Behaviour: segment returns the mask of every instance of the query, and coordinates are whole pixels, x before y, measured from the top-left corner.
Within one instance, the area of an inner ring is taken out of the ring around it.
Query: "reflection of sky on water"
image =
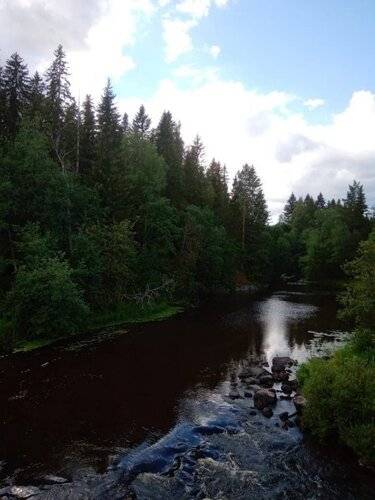
[[[307,355],[307,350],[305,344],[299,345],[291,341],[291,326],[295,325],[317,312],[318,308],[309,304],[302,304],[291,302],[284,300],[279,296],[274,296],[261,304],[259,317],[264,330],[263,335],[263,349],[268,362],[271,363],[274,356],[289,356],[300,361],[306,359]]]

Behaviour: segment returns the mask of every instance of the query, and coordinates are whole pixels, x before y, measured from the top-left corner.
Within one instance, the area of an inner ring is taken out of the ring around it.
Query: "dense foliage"
[[[370,227],[362,186],[356,183],[351,186],[346,201],[325,203],[321,194],[315,202],[309,194],[304,200],[291,197],[279,225],[268,226],[269,216],[261,184],[254,167],[246,164],[237,173],[231,191],[228,186],[226,167],[214,159],[206,165],[203,144],[198,136],[190,146],[184,146],[179,125],[168,110],[154,129],[143,105],[131,121],[127,113],[120,117],[109,80],[96,107],[89,95],[79,106],[71,95],[68,69],[63,48],[59,46],[45,75],[29,75],[27,66],[19,54],[12,54],[0,72],[0,343],[9,347],[20,340],[74,333],[92,322],[92,318],[110,316],[110,311],[126,311],[131,304],[148,304],[159,301],[191,301],[203,294],[231,289],[237,282],[268,283],[286,274],[311,278],[341,278],[341,264],[352,258],[360,240],[365,239]]]
[[[352,340],[343,348],[339,350],[329,359],[314,359],[301,367],[299,374],[308,403],[304,415],[304,424],[317,436],[322,440],[332,437],[338,437],[341,442],[349,446],[360,456],[371,463],[375,463],[375,324],[374,320],[375,300],[375,231],[373,230],[368,240],[362,243],[354,260],[345,266],[350,278],[342,296],[343,316],[353,319],[357,327]]]
[[[253,281],[260,278],[257,246],[267,227],[268,214],[259,180],[253,167],[244,166],[238,175],[234,196],[229,192],[225,166],[214,160],[206,167],[204,159],[204,147],[198,136],[190,147],[183,144],[179,125],[167,111],[154,129],[143,105],[132,121],[126,113],[121,118],[115,103],[115,97],[109,80],[97,107],[88,95],[80,107],[71,95],[68,69],[63,49],[60,45],[55,52],[53,61],[43,77],[37,73],[30,78],[27,66],[19,54],[13,54],[0,71],[0,340],[7,347],[21,340],[64,335],[78,331],[93,322],[93,318],[118,317],[120,311],[129,311],[134,306],[169,301],[190,301],[213,291],[229,290],[234,286],[236,273],[240,271]],[[240,228],[232,226],[240,218],[243,223]]]

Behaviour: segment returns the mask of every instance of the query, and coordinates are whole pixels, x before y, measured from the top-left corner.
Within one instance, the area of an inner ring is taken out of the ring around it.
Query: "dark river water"
[[[340,344],[345,337],[336,319],[336,307],[331,295],[312,293],[296,286],[257,300],[244,296],[216,302],[168,321],[130,328],[126,334],[97,334],[32,353],[0,359],[0,489],[9,485],[35,485],[42,488],[39,496],[45,498],[233,499],[274,498],[373,498],[374,484],[369,471],[359,466],[349,454],[330,445],[321,447],[314,444],[295,427],[283,430],[278,414],[283,411],[295,412],[292,401],[279,399],[272,418],[267,418],[253,409],[253,399],[245,396],[246,390],[238,376],[244,368],[270,362],[275,355],[288,355],[300,363],[312,355],[320,355]],[[66,478],[68,483],[61,486],[40,486],[46,473]],[[233,398],[233,387],[238,394]]]

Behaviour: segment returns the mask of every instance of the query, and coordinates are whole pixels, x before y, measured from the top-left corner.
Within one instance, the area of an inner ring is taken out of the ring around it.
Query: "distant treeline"
[[[260,181],[253,166],[245,165],[238,172],[229,191],[225,166],[215,160],[206,165],[204,158],[204,146],[198,136],[190,146],[185,146],[180,133],[180,126],[166,110],[154,129],[143,105],[131,121],[126,113],[121,117],[115,104],[115,97],[109,80],[97,108],[89,95],[80,107],[71,95],[67,64],[63,48],[59,46],[45,75],[29,75],[27,66],[18,54],[12,54],[0,72],[0,335],[3,345],[11,345],[19,340],[73,333],[85,327],[94,314],[130,303],[142,304],[160,300],[188,302],[202,294],[233,289],[237,276],[246,277],[252,282],[270,283],[284,274],[319,279],[339,279],[342,275],[342,264],[353,257],[360,241],[368,236],[371,225],[362,186],[356,182],[351,186],[345,200],[326,203],[321,195],[298,200],[291,196],[279,224],[271,227],[268,223],[269,215]]]

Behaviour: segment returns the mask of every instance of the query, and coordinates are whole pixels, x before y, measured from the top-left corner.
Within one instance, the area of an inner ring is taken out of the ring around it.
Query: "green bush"
[[[353,340],[345,347],[339,350],[329,360],[319,359],[313,359],[301,366],[298,375],[304,394],[307,399],[307,405],[303,415],[305,427],[321,440],[329,438],[337,438],[343,443],[352,448],[358,455],[371,463],[375,463],[375,367],[374,332],[366,331],[357,332]],[[366,351],[362,351],[364,343],[367,347]]]
[[[7,314],[12,323],[14,333],[13,337],[17,340],[21,340],[44,337],[55,337],[77,332],[86,320],[89,311],[82,298],[81,292],[71,278],[72,270],[67,262],[56,258],[51,258],[41,262],[34,268],[21,267],[17,274],[14,287],[7,296]]]

